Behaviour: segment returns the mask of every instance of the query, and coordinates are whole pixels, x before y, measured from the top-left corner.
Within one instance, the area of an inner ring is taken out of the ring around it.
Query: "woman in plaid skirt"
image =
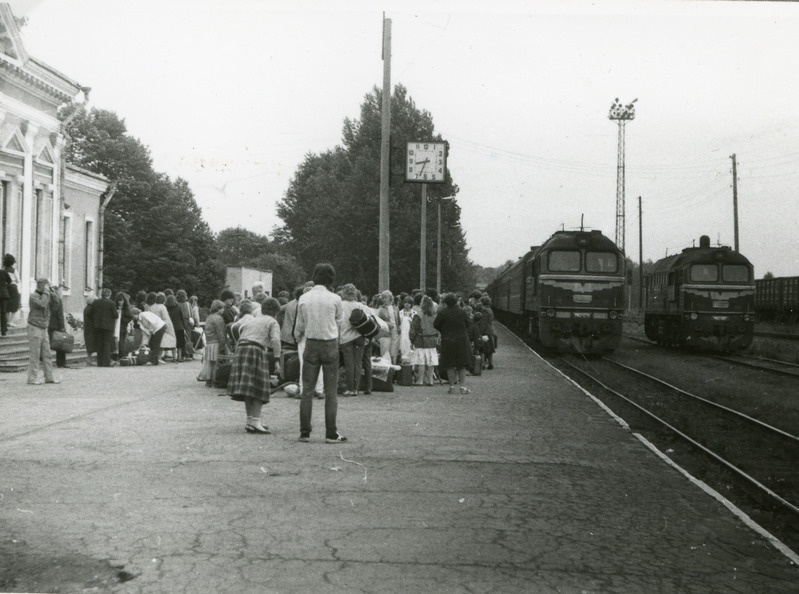
[[[235,347],[227,392],[233,400],[244,401],[247,418],[245,429],[248,433],[261,434],[270,434],[268,428],[263,426],[260,419],[263,404],[269,402],[270,388],[270,374],[267,349],[271,348],[276,362],[276,372],[279,372],[281,332],[279,324],[274,317],[280,309],[280,303],[274,298],[267,298],[260,307],[263,315],[250,319],[240,327],[239,337]]]

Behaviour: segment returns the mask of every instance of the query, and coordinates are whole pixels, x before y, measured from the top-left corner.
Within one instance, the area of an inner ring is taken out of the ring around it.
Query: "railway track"
[[[753,369],[782,375],[799,379],[799,365],[774,359],[763,357],[742,355],[728,356],[717,355],[713,357],[718,360]]]
[[[783,340],[795,341],[799,341],[799,333],[783,333],[764,331],[757,331],[753,332],[756,337],[771,338]]]
[[[799,485],[795,465],[799,455],[799,436],[764,422],[714,401],[681,389],[665,381],[609,358],[600,359],[608,368],[597,369],[601,361],[583,361],[576,363],[563,356],[556,360],[643,415],[645,424],[654,423],[657,431],[664,431],[682,441],[728,471],[742,490],[760,501],[768,501],[767,509],[791,516],[791,524],[799,523]]]

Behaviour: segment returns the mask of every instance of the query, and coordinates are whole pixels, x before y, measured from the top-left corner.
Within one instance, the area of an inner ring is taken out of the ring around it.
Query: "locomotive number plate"
[[[591,314],[588,312],[574,312],[573,315],[574,318],[590,318]]]
[[[712,318],[715,321],[727,321],[729,320],[729,316],[719,316],[717,315]]]

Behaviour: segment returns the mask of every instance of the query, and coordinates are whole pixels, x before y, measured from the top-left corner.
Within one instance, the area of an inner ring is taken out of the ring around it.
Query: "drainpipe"
[[[104,240],[104,214],[107,207],[114,195],[117,189],[117,180],[111,181],[111,183],[100,206],[99,213],[99,219],[98,223],[99,227],[98,250],[98,267],[96,295],[100,296],[103,285],[103,268]]]

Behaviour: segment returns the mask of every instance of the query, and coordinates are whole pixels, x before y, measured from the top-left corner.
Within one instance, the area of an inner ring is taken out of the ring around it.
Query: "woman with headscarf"
[[[467,394],[471,391],[465,386],[466,370],[472,365],[473,357],[467,332],[468,324],[468,316],[458,305],[459,298],[453,293],[448,293],[443,298],[444,307],[439,307],[433,326],[441,333],[441,353],[439,366],[446,369],[450,395],[456,393],[455,382],[458,380],[460,393]]]

